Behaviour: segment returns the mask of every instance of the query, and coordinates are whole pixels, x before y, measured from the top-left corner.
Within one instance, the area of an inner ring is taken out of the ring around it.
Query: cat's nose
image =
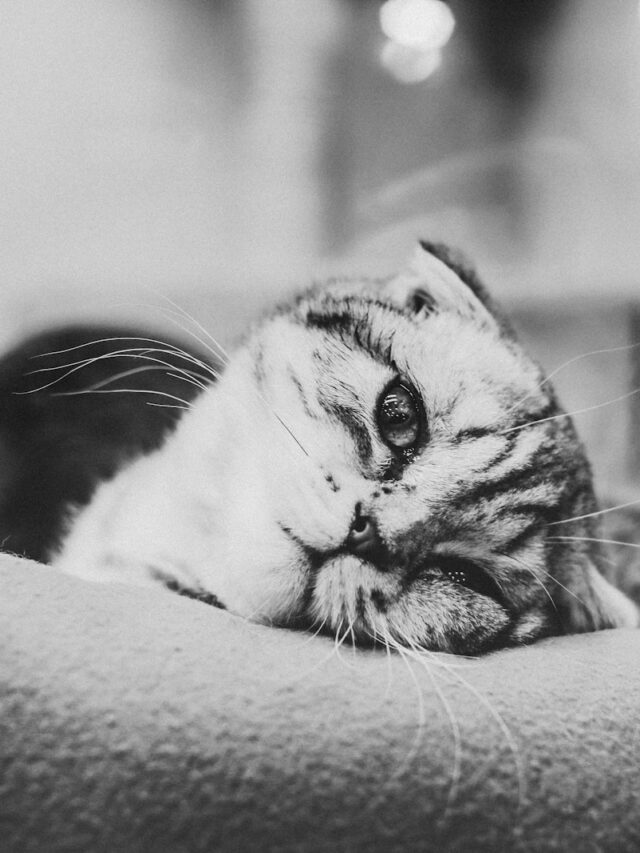
[[[346,546],[350,552],[372,562],[376,562],[382,557],[383,545],[374,518],[368,515],[361,515],[359,505],[356,508],[356,514],[350,528],[346,541]]]

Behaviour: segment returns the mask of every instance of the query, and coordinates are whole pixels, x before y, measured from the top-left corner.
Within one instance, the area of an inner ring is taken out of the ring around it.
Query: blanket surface
[[[3,851],[231,851],[638,851],[640,840],[640,632],[619,630],[543,641],[531,647],[499,652],[476,660],[426,655],[414,662],[382,651],[336,648],[334,640],[249,624],[222,611],[163,592],[94,584],[63,576],[44,566],[5,556],[0,561],[0,846]]]

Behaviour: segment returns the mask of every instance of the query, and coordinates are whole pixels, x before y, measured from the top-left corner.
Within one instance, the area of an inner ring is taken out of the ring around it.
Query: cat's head
[[[216,410],[216,467],[220,500],[216,519],[224,571],[202,580],[230,609],[252,618],[279,624],[318,626],[362,640],[390,640],[412,646],[468,653],[566,631],[580,631],[633,623],[636,614],[629,602],[600,576],[593,490],[589,466],[569,417],[564,415],[537,365],[526,355],[474,276],[455,262],[444,248],[422,243],[408,268],[387,281],[336,281],[316,287],[266,320],[233,358],[212,402]]]

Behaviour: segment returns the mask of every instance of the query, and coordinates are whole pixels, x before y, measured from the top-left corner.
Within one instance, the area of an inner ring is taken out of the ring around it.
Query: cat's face
[[[215,435],[220,502],[218,523],[225,575],[202,580],[233,611],[270,623],[323,627],[336,634],[458,652],[472,652],[555,633],[618,624],[633,617],[626,603],[597,573],[598,554],[590,543],[555,538],[554,522],[591,513],[594,507],[589,468],[569,419],[560,413],[548,383],[478,296],[443,262],[421,248],[411,269],[387,282],[340,282],[311,292],[264,323],[232,361],[215,395],[216,417],[226,436]],[[592,518],[563,525],[563,535],[593,536]]]

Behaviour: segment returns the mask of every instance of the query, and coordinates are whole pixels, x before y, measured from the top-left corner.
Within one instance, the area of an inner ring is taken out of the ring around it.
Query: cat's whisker
[[[353,668],[353,664],[349,662],[340,655],[340,650],[350,635],[352,638],[352,645],[354,639],[353,624],[353,620],[349,618],[344,632],[340,636],[340,632],[344,624],[344,620],[341,620],[336,635],[336,645],[335,650],[337,656],[346,667],[350,669]],[[351,647],[355,649],[355,645]]]
[[[311,456],[306,449],[299,440],[290,428],[276,411],[272,409],[269,409],[275,418],[307,457]]]
[[[434,667],[448,670],[452,667],[463,669],[468,668],[471,664],[476,665],[483,662],[472,656],[463,656],[441,651],[436,652],[420,645],[404,634],[395,626],[390,631],[385,620],[384,624],[371,624],[373,633],[369,632],[369,636],[376,641],[384,642],[386,646],[390,642],[392,648],[397,651],[399,645],[403,648],[412,648],[415,652],[425,656]]]
[[[599,349],[580,354],[569,359],[552,370],[546,377],[544,381],[547,382],[567,367],[582,360],[598,355],[614,353],[627,352],[640,347],[640,341],[635,343],[612,347]]]
[[[461,687],[469,691],[481,704],[493,719],[504,738],[513,758],[516,772],[518,797],[517,802],[517,809],[519,813],[523,805],[526,791],[526,780],[523,762],[519,747],[511,730],[502,716],[485,695],[475,687],[452,667],[447,667],[448,671]]]
[[[264,605],[259,605],[246,614],[239,615],[239,618],[246,622],[248,626],[254,627],[256,624],[265,626],[274,627],[274,622],[272,618],[264,609]],[[229,613],[233,611],[225,611]]]
[[[388,637],[386,634],[380,635],[376,628],[373,632],[368,632],[371,639],[376,643],[381,639],[385,647],[387,663],[387,684],[383,700],[388,699],[391,690],[392,680],[392,652]]]
[[[357,644],[356,636],[354,630],[354,624],[356,619],[356,615],[349,615],[348,618],[347,625],[346,634],[343,640],[343,645],[349,638],[351,643],[351,649],[354,650]]]
[[[123,349],[124,352],[137,351],[156,351],[179,356],[190,362],[195,363],[207,370],[211,370],[210,365],[198,358],[193,354],[172,343],[153,338],[134,336],[112,336],[90,340],[71,347],[34,354],[30,358],[35,359],[65,354],[96,345],[108,343],[122,343],[128,341],[153,344],[160,349],[156,350],[149,347],[127,348]],[[60,365],[39,369],[43,371],[49,371],[61,369]],[[114,351],[102,355],[107,357],[119,351]],[[79,363],[72,361],[71,365]]]
[[[511,560],[519,565],[523,569],[530,574],[535,581],[542,589],[549,600],[554,610],[557,610],[557,606],[551,594],[546,586],[533,569],[529,566],[521,559],[512,555],[508,555],[500,552],[501,557]]]
[[[337,649],[338,645],[339,637],[341,636],[341,632],[344,624],[344,620],[340,618],[340,621],[334,629],[333,639],[334,645],[334,649]]]
[[[376,630],[371,636],[376,641],[384,641],[388,651],[392,648],[399,654],[409,671],[417,691],[419,706],[419,722],[415,738],[408,752],[387,783],[401,775],[415,757],[424,733],[425,722],[424,703],[422,688],[411,665],[411,661],[417,663],[427,674],[450,724],[453,740],[453,762],[451,778],[442,819],[446,821],[449,811],[457,799],[462,773],[462,737],[459,723],[449,700],[436,680],[436,673],[443,670],[459,681],[445,661],[440,660],[441,654],[432,652],[419,646],[406,633],[396,630],[398,640],[384,631]]]
[[[204,372],[199,372],[192,369],[182,368],[175,364],[156,358],[158,363],[187,376],[200,378],[207,388],[211,381],[215,381],[220,378],[221,373],[200,359],[179,349],[157,348],[147,347],[143,348],[127,348],[105,354],[103,358],[107,359],[111,357],[125,357],[140,358],[150,360],[156,356],[152,354],[171,356],[177,356]]]
[[[316,623],[318,626],[315,630],[310,633],[310,635],[303,645],[306,645],[310,643],[321,634],[326,625],[327,621],[326,615],[319,624],[317,619],[314,620],[307,630],[309,631],[315,627]]]
[[[114,336],[104,338],[94,339],[69,347],[41,352],[36,353],[29,356],[30,359],[36,359],[65,354],[77,351],[97,344],[127,341],[150,341],[152,339],[129,336]],[[49,368],[44,368],[41,370],[54,370],[58,367],[51,367]],[[153,340],[152,343],[162,343],[159,341]]]
[[[160,408],[175,409],[184,410],[182,411],[187,411],[192,407],[185,405],[185,406],[174,404],[175,405],[169,404],[165,404],[152,402],[148,400],[147,405]]]
[[[229,353],[223,346],[211,333],[207,328],[181,306],[165,296],[163,298],[170,304],[186,319],[193,323],[209,340],[218,351],[223,359],[229,360]]]
[[[544,418],[533,420],[523,424],[501,430],[498,434],[506,434],[534,426],[539,424],[546,423],[562,418],[570,418],[580,414],[591,412],[628,399],[640,392],[640,388],[635,388],[629,392],[607,401],[587,407],[569,412],[564,412]]]
[[[544,574],[558,586],[563,589],[566,593],[576,600],[585,610],[589,609],[586,603],[574,591],[570,589],[566,586],[560,581],[549,571],[541,568],[541,570]]]
[[[617,511],[640,504],[640,498],[614,506],[602,509],[581,515],[550,522],[546,525],[547,527],[584,520],[585,519],[598,517],[609,513]]]
[[[346,637],[347,633],[346,629],[343,633],[344,620],[342,618],[334,629],[333,640],[333,647],[332,652],[328,659],[336,657],[341,660],[339,652],[340,647]]]
[[[569,536],[551,536],[548,538],[552,541],[578,541],[600,543],[609,545],[622,546],[638,549],[640,549],[640,544],[618,540],[593,537]]]
[[[351,618],[349,626],[349,632],[351,639],[352,651],[354,657],[358,646],[358,643],[354,629],[354,624],[355,618]]]
[[[72,392],[55,392],[50,396],[59,397],[70,397],[91,394],[120,394],[122,393],[155,395],[170,399],[178,403],[183,407],[187,408],[191,408],[190,402],[169,393],[153,389],[135,389],[131,388],[115,389],[103,389],[95,390],[91,389],[71,391]]]
[[[144,372],[157,371],[165,371],[173,366],[166,362],[155,358],[143,356],[134,356],[134,358],[152,363],[114,374],[85,389],[81,389],[71,392],[55,392],[50,396],[72,396],[80,393],[95,392],[122,379]],[[206,390],[206,386],[196,381],[189,371],[180,371],[182,375],[166,373],[166,375],[197,386],[202,390]],[[53,387],[65,377],[61,377],[44,386],[24,393],[33,393]],[[143,389],[150,393],[158,393],[150,389]],[[115,392],[121,389],[111,389]]]
[[[146,313],[155,312],[198,343],[204,349],[211,353],[217,362],[220,362],[224,367],[229,361],[229,355],[214,337],[182,308],[164,295],[147,288],[156,300],[161,299],[170,303],[174,309],[158,305],[157,302],[148,302],[129,300],[116,302],[115,306],[119,308],[124,307],[128,309],[144,309]],[[214,348],[183,323],[179,322],[180,318],[187,319],[195,325],[200,326],[202,330],[216,345],[217,349]]]
[[[174,324],[183,331],[193,337],[197,342],[211,353],[224,364],[228,363],[229,359],[229,355],[219,342],[196,320],[179,306],[174,303],[167,297],[162,297],[176,308],[176,312],[169,312],[168,309],[160,309],[166,314],[175,314],[179,311],[179,316],[183,316],[197,326],[213,343],[217,347],[217,351],[215,350],[191,330],[187,327],[174,320]],[[255,389],[255,393],[262,401],[273,416],[290,436],[308,458],[309,453],[291,429],[282,418],[269,403],[261,392]],[[207,366],[208,371],[217,379],[221,373]],[[206,362],[201,364],[206,367]]]
[[[177,353],[184,355],[185,359],[206,369],[209,374],[215,379],[219,378],[220,373],[211,368],[204,362],[180,350],[157,350],[149,348],[127,348],[72,364],[72,369],[51,383],[25,393],[31,393],[44,390],[57,382],[61,381],[74,372],[97,361],[106,359],[110,357],[135,357],[152,360],[150,356],[143,354],[150,352],[165,352],[170,355]],[[283,428],[288,433],[304,454],[308,457],[309,453],[282,418],[270,405],[264,396],[257,389],[256,393]],[[157,359],[157,363],[178,371],[181,369],[167,362]],[[105,342],[121,340],[117,338],[105,339],[99,342]],[[189,371],[184,371],[185,375],[193,379],[193,374]],[[144,340],[153,343],[159,343],[153,339],[135,339]],[[43,371],[61,369],[57,368],[42,368]],[[207,386],[199,386],[205,390]]]
[[[462,687],[470,692],[481,704],[487,711],[495,722],[505,739],[513,758],[517,776],[518,790],[518,812],[521,808],[526,790],[526,782],[521,754],[517,743],[510,729],[501,715],[484,695],[459,673],[460,667],[450,665],[444,661],[440,661],[442,668]],[[409,640],[414,660],[424,667],[434,666],[436,654],[416,645],[415,641]],[[473,661],[472,666],[477,667],[480,662]],[[438,653],[436,658],[442,658],[442,654]],[[402,632],[396,630],[402,639]],[[438,667],[430,672],[438,672]]]
[[[163,370],[162,366],[149,364],[123,371],[122,371],[96,383],[84,390],[90,391],[94,391],[120,380],[142,373],[154,371]]]
[[[21,395],[44,391],[86,367],[109,358],[128,357],[153,360],[149,353],[155,352],[170,355],[178,355],[187,361],[201,368],[215,380],[220,377],[220,372],[211,367],[205,362],[177,347],[154,338],[141,338],[125,336],[113,336],[94,340],[71,347],[37,354],[35,358],[64,354],[98,344],[135,341],[159,345],[162,349],[147,347],[136,347],[124,348],[90,358],[51,367],[39,368],[33,371],[29,371],[27,375],[38,373],[65,370],[63,374],[50,382],[25,392],[15,392]],[[279,413],[277,413],[262,394],[256,388],[255,392],[264,403],[272,415],[304,454],[309,457],[309,453]],[[228,355],[209,333],[193,318],[186,314],[186,316],[200,328],[219,346],[224,358],[228,359]],[[191,334],[206,348],[219,358],[218,354],[209,346],[188,329],[181,327],[186,332]],[[157,363],[178,371],[179,367],[157,359]],[[189,374],[194,377],[189,371],[185,371],[185,376]],[[64,392],[69,394],[78,392]]]
[[[149,289],[156,297],[161,299],[168,304],[174,309],[173,314],[177,314],[190,322],[208,338],[216,349],[217,353],[213,350],[211,346],[205,345],[200,339],[193,335],[197,339],[213,353],[226,362],[229,362],[229,354],[225,349],[207,329],[194,317],[181,306],[164,294],[160,293],[154,293],[152,289]],[[183,330],[188,332],[188,328]]]
[[[174,372],[165,374],[168,376],[175,379],[182,380],[198,388],[203,391],[206,391],[208,386],[194,377],[193,375],[189,375],[188,372],[183,372],[183,374],[173,373]]]
[[[122,355],[134,354],[139,351],[141,356],[149,355],[153,353],[160,355],[175,356],[199,369],[201,374],[194,370],[187,371],[199,376],[205,381],[210,377],[214,381],[218,379],[221,375],[220,371],[199,357],[176,346],[164,344],[160,342],[157,348],[152,347],[140,348],[132,347],[106,354],[107,358],[111,355],[117,356]],[[178,365],[169,365],[178,370],[188,370],[185,368],[179,368]]]
[[[432,686],[445,712],[451,728],[453,739],[453,763],[449,787],[443,815],[443,819],[447,818],[450,809],[457,798],[461,775],[462,755],[462,741],[460,727],[450,702],[445,693],[436,680],[436,672],[431,664],[434,658],[429,655],[429,663],[418,646],[403,632],[403,640],[408,646],[411,659],[416,661],[428,675]],[[415,744],[416,751],[419,744]]]
[[[640,347],[640,342],[609,348],[603,348],[591,351],[572,357],[555,368],[543,378],[541,382],[530,392],[520,399],[511,407],[507,410],[505,414],[509,415],[525,402],[532,397],[534,393],[542,388],[547,384],[558,374],[563,370],[573,364],[596,355],[624,352],[628,352],[639,347]]]
[[[67,365],[61,365],[54,367],[42,368],[26,373],[30,375],[58,370],[66,370],[62,375],[43,385],[25,392],[15,392],[19,394],[30,394],[45,390],[53,385],[63,381],[70,376],[85,368],[102,361],[106,361],[112,358],[128,358],[137,359],[158,364],[168,368],[182,372],[186,375],[193,376],[195,372],[183,370],[175,365],[149,354],[155,352],[170,355],[178,354],[183,358],[183,353],[178,353],[174,350],[160,349],[154,349],[146,347],[137,347],[118,350],[76,362],[72,362]],[[184,355],[185,359],[199,366],[206,367],[206,365],[198,360]],[[206,371],[216,379],[217,375],[211,370]]]
[[[288,687],[301,682],[305,682],[309,676],[321,668],[336,656],[336,638],[334,635],[330,653],[325,655],[312,666],[306,669],[287,682]],[[305,647],[318,637],[325,627],[327,622],[326,616],[318,625],[315,631],[308,636],[301,645]],[[316,619],[309,628],[313,628],[317,623]],[[251,620],[252,616],[245,619]],[[248,624],[251,624],[249,620]]]
[[[88,388],[82,390],[94,391],[107,386],[122,379],[145,372],[166,370],[162,362],[161,364],[150,364],[123,371],[98,382]],[[167,373],[166,375],[196,385],[203,390],[206,390],[206,386],[200,384],[187,375],[171,374]]]
[[[141,308],[148,312],[153,311],[159,314],[162,318],[170,323],[186,335],[193,339],[201,346],[203,350],[207,350],[221,366],[226,366],[229,362],[229,357],[221,345],[216,342],[218,349],[214,349],[190,328],[179,322],[178,318],[185,317],[185,312],[177,308],[174,310],[161,306],[156,303],[128,300],[115,303],[116,307],[137,308]],[[154,297],[160,299],[168,299],[168,297],[154,293]],[[195,322],[192,318],[187,315],[188,319]],[[134,340],[141,340],[139,337]],[[207,336],[211,337],[207,331]]]
[[[426,724],[426,716],[423,692],[420,683],[410,662],[411,657],[408,649],[386,632],[382,633],[376,630],[372,636],[376,640],[382,639],[388,646],[396,651],[403,663],[413,683],[417,697],[418,709],[416,733],[407,752],[386,781],[387,786],[401,775],[414,759],[417,753],[419,746],[422,741]],[[382,785],[379,792],[367,805],[367,810],[372,810],[382,801],[384,788]]]
[[[286,423],[280,415],[269,402],[261,391],[254,387],[253,392],[256,396],[264,405],[270,415],[275,418],[275,419],[290,436],[302,452],[308,457],[310,457],[310,455],[306,449],[291,429]]]
[[[224,366],[228,365],[230,361],[230,357],[220,344],[217,344],[217,348],[212,347],[208,342],[177,318],[181,316],[176,312],[172,312],[165,308],[158,309],[167,321],[194,340],[201,347],[205,350],[219,363]]]
[[[310,667],[305,669],[294,677],[286,681],[287,689],[296,684],[307,682],[310,676],[325,666],[337,656],[337,651],[334,644],[332,646],[331,651]],[[309,642],[310,638],[305,642]]]
[[[105,356],[100,356],[92,359],[88,359],[53,368],[42,368],[37,370],[26,372],[26,376],[62,369],[67,371],[62,375],[57,377],[45,384],[35,388],[24,391],[18,391],[13,393],[21,396],[41,392],[63,381],[70,376],[79,371],[83,368],[91,365],[100,360],[104,360]]]

